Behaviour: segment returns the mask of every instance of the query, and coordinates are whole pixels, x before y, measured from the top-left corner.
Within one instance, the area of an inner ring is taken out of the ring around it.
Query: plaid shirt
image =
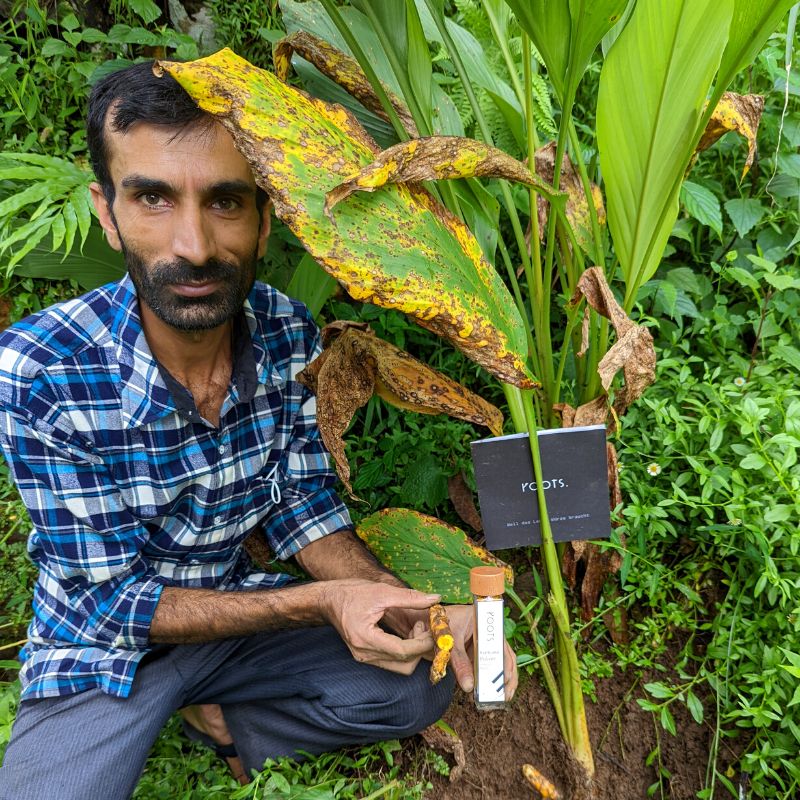
[[[93,687],[123,698],[130,693],[137,663],[147,653],[151,620],[163,586],[245,590],[274,587],[289,581],[289,576],[255,571],[241,544],[249,532],[260,523],[277,558],[285,559],[321,536],[352,526],[347,511],[332,489],[334,478],[316,426],[315,398],[293,378],[320,351],[318,332],[305,307],[263,284],[257,283],[245,304],[234,340],[234,374],[216,429],[198,414],[190,394],[156,363],[143,334],[134,289],[128,277],[71,301],[53,306],[0,333],[0,443],[34,525],[27,549],[39,569],[28,641],[21,654],[23,699],[67,695]]]

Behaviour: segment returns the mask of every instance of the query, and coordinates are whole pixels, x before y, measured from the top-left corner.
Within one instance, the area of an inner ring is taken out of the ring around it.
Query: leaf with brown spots
[[[339,50],[324,40],[308,32],[297,31],[278,41],[273,52],[276,76],[286,83],[291,63],[291,58],[294,52],[312,64],[323,74],[338,84],[366,108],[389,123],[389,118],[366,75],[356,60],[349,55]],[[412,138],[419,135],[413,118],[406,106],[387,86],[382,85],[403,126]]]
[[[475,505],[473,493],[466,483],[463,472],[460,472],[448,479],[448,494],[456,512],[464,523],[470,526],[474,531],[479,532],[483,530],[481,518]]]
[[[749,149],[742,175],[743,179],[754,162],[757,148],[757,134],[764,107],[764,98],[759,95],[741,95],[725,91],[717,105],[696,149],[697,153],[708,148],[726,133],[736,131],[748,141]]]
[[[203,110],[215,117],[231,134],[238,149],[248,159],[257,182],[272,199],[276,215],[290,228],[320,265],[343,285],[353,298],[407,313],[423,326],[445,339],[501,380],[525,389],[536,385],[528,366],[528,332],[512,297],[469,229],[422,188],[414,184],[391,184],[374,193],[359,192],[337,208],[335,227],[323,212],[327,192],[354,177],[375,160],[379,148],[349,111],[303,94],[225,49],[207,58],[187,63],[159,61],[155,69],[170,73]]]
[[[593,251],[593,238],[589,205],[580,176],[565,152],[563,156],[559,184],[560,190],[566,194],[565,215],[572,228],[579,246],[588,253]],[[553,185],[556,145],[554,141],[536,150],[535,163],[536,174],[549,185]],[[540,238],[544,241],[550,204],[548,200],[540,194],[537,198]],[[595,184],[591,184],[592,200],[595,206],[599,225],[605,225],[606,215],[601,189]]]
[[[485,177],[502,178],[529,185],[551,198],[555,195],[552,188],[535,175],[521,162],[513,158],[501,150],[469,138],[450,136],[433,136],[415,139],[392,146],[381,152],[370,165],[364,168],[356,175],[328,192],[325,203],[325,213],[333,221],[332,208],[356,192],[373,192],[387,185],[473,177]]]
[[[620,416],[634,402],[655,379],[655,363],[656,359],[652,336],[647,328],[636,324],[627,316],[610,289],[602,269],[598,267],[591,267],[582,274],[570,303],[575,306],[583,297],[596,312],[609,319],[617,335],[617,340],[597,365],[603,389],[607,392],[617,372],[622,369],[625,381],[624,386],[615,394],[614,411]]]
[[[298,374],[297,379],[317,394],[317,421],[323,441],[333,457],[340,478],[351,495],[350,470],[346,456],[343,436],[356,410],[365,404],[374,393],[395,406],[425,414],[447,413],[451,416],[488,427],[494,435],[502,435],[503,415],[497,408],[459,384],[434,370],[388,342],[378,338],[362,325],[337,321],[323,329],[323,340],[328,345],[322,354]]]
[[[499,566],[503,568],[507,585],[513,585],[513,572],[511,568],[488,551],[472,542],[463,531],[432,517],[402,508],[385,509],[362,520],[356,527],[356,533],[381,563],[412,588],[425,592],[440,594],[444,604],[470,603],[469,573],[471,568],[477,566]]]

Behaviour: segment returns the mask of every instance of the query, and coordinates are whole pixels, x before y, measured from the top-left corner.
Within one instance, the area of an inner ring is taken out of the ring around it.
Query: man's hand
[[[472,605],[451,605],[445,607],[448,617],[450,628],[454,638],[454,644],[450,660],[450,667],[454,673],[458,684],[463,691],[472,692],[474,688],[473,656],[474,616]],[[505,698],[507,702],[512,699],[518,685],[518,675],[515,654],[506,640],[504,644],[505,652],[504,666],[505,684]],[[416,612],[410,610],[405,612],[405,619],[417,618],[410,635],[415,638],[429,633],[427,615],[423,618]]]
[[[429,631],[421,631],[407,639],[386,632],[378,624],[389,610],[398,609],[424,610],[439,601],[439,596],[377,582],[361,580],[336,580],[325,582],[321,608],[324,617],[337,631],[357,661],[407,675],[414,671],[421,657],[432,653],[433,641]]]

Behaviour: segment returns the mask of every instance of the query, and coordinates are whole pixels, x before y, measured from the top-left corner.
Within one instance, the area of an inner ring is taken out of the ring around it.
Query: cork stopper
[[[480,596],[491,596],[495,597],[503,594],[505,586],[505,576],[504,571],[501,567],[491,566],[483,566],[470,569],[470,589],[473,594]]]

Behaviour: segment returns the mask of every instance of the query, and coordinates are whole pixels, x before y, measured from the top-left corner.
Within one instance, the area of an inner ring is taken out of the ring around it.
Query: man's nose
[[[214,254],[215,243],[213,233],[204,217],[202,209],[185,207],[174,218],[173,243],[173,255],[178,258],[182,258],[196,266],[203,266]]]

